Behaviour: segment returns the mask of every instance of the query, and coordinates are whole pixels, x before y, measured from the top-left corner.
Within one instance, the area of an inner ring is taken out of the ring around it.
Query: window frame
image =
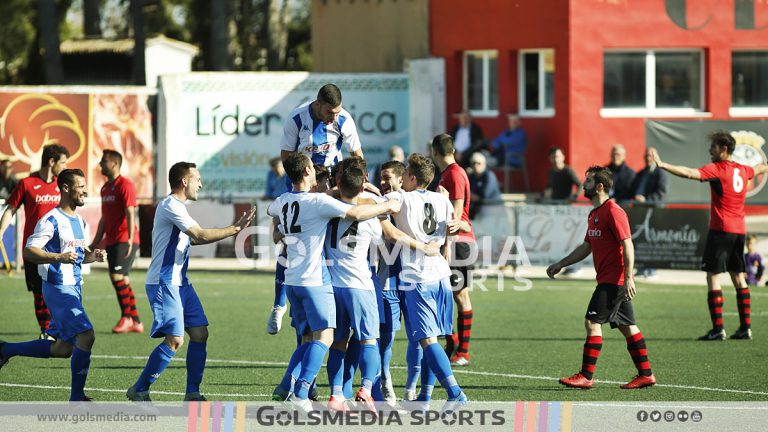
[[[611,53],[645,53],[645,107],[619,108],[609,108],[601,107],[600,112],[601,117],[609,118],[622,117],[712,117],[711,113],[707,111],[706,86],[707,79],[706,72],[706,50],[702,48],[605,48],[603,52],[603,82],[602,95],[604,104],[605,92],[605,55]],[[700,53],[699,66],[700,79],[699,88],[699,98],[702,107],[680,108],[656,108],[656,53],[676,53]]]
[[[553,62],[556,62],[556,52],[554,48],[540,48],[536,49],[522,49],[518,51],[518,103],[519,111],[518,115],[522,117],[541,117],[546,118],[555,116],[555,107],[549,108],[545,107],[546,103],[546,85],[544,65],[545,62],[543,53],[552,52],[553,58]],[[538,69],[538,74],[539,84],[538,88],[539,94],[539,109],[535,110],[526,109],[525,104],[525,70],[524,55],[534,53],[539,54]],[[555,74],[558,72],[555,67]],[[556,102],[554,98],[553,104]]]
[[[730,117],[759,117],[768,116],[768,104],[764,105],[754,106],[737,107],[733,106],[733,98],[731,97],[729,112]],[[734,47],[731,51],[731,63],[733,66],[733,57],[734,53],[742,52],[757,53],[764,53],[768,54],[768,49],[762,48],[738,48]],[[733,93],[734,78],[732,74],[731,79],[731,96]]]
[[[498,80],[499,82],[498,67],[499,51],[494,49],[483,49],[481,50],[466,50],[462,52],[463,70],[463,104],[464,110],[468,111],[474,117],[497,117],[499,114],[498,106],[494,109],[489,108],[490,100],[490,71],[489,62],[490,58],[489,54],[495,54],[496,58],[497,104],[498,105]],[[469,108],[468,102],[468,83],[467,58],[469,54],[477,56],[482,56],[482,94],[482,102],[483,108],[479,110]]]

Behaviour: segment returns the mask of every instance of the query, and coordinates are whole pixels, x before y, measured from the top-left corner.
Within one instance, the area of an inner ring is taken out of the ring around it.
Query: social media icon
[[[680,411],[677,416],[679,421],[681,422],[685,422],[688,420],[689,416],[689,414],[685,411]]]
[[[645,411],[642,410],[637,413],[637,420],[640,422],[644,422],[648,420],[648,413]]]
[[[652,411],[650,414],[650,419],[654,422],[658,422],[660,421],[662,416],[661,412],[657,411]]]
[[[675,417],[675,413],[672,411],[666,411],[664,414],[664,418],[667,422],[671,422],[674,421]]]
[[[693,422],[700,422],[703,418],[703,414],[699,411],[692,411],[690,417]]]

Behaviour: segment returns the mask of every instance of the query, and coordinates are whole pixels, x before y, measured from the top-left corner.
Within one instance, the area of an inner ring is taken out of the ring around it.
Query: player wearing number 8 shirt
[[[282,195],[269,206],[267,213],[280,221],[280,228],[287,246],[287,256],[285,278],[286,293],[291,306],[291,316],[299,333],[303,335],[312,335],[312,342],[303,344],[296,349],[289,362],[288,371],[292,371],[300,362],[301,371],[293,389],[293,395],[289,398],[300,410],[307,411],[312,409],[308,396],[310,387],[321,367],[324,357],[333,341],[333,331],[336,326],[335,303],[333,286],[323,283],[326,270],[323,250],[328,222],[334,218],[347,218],[355,220],[364,220],[391,212],[399,211],[400,205],[396,202],[389,202],[373,205],[350,206],[325,194],[308,192],[316,185],[315,170],[309,158],[301,153],[294,153],[287,156],[284,163],[287,174],[292,182],[293,190]]]
[[[709,182],[711,190],[711,206],[709,230],[701,267],[706,273],[708,289],[708,305],[713,328],[698,340],[710,341],[727,339],[722,317],[723,297],[718,274],[728,271],[736,289],[740,326],[738,330],[731,335],[731,339],[752,339],[750,293],[744,275],[745,268],[744,253],[746,228],[745,223],[745,204],[748,182],[758,175],[768,172],[768,165],[763,164],[753,167],[742,165],[731,160],[736,144],[734,139],[728,132],[719,131],[709,134],[711,163],[697,169],[663,163],[655,149],[650,150],[657,166],[677,176],[690,179]]]

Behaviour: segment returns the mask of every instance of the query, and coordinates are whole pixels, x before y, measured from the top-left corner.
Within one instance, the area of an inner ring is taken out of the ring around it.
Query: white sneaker
[[[301,399],[297,398],[293,393],[288,397],[287,402],[291,404],[294,408],[303,413],[306,414],[314,410],[312,403],[309,399]]]
[[[381,389],[383,397],[387,404],[393,407],[395,406],[397,401],[395,391],[391,379],[386,379],[388,378],[382,376],[381,381]]]
[[[403,401],[415,401],[417,397],[417,394],[415,390],[406,390],[403,397]]]
[[[267,333],[271,335],[275,335],[280,331],[282,324],[282,319],[287,310],[287,306],[273,306],[267,322]]]

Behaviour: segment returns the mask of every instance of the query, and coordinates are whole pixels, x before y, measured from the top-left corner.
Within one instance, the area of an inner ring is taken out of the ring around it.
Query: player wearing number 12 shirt
[[[751,322],[751,306],[750,293],[744,275],[745,268],[744,253],[746,228],[745,221],[745,204],[748,182],[758,175],[768,172],[768,165],[763,164],[753,167],[742,165],[731,160],[736,144],[734,139],[728,132],[718,131],[709,135],[711,163],[697,169],[673,165],[662,162],[656,150],[651,151],[657,166],[677,176],[709,183],[711,190],[711,205],[709,229],[701,269],[707,273],[708,301],[712,329],[698,340],[710,341],[727,339],[722,316],[723,298],[719,278],[719,273],[728,272],[736,290],[740,325],[739,329],[731,335],[731,339],[752,339]]]

